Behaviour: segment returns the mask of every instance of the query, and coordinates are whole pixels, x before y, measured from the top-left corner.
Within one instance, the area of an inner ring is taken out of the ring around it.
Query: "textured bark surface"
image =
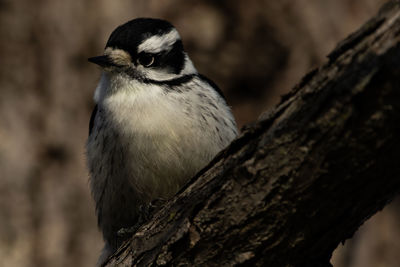
[[[140,0],[120,1],[98,0],[75,1],[53,0],[0,0],[0,7],[0,173],[0,266],[53,267],[75,266],[79,267],[94,266],[104,243],[97,227],[93,201],[90,194],[84,148],[87,137],[89,120],[93,105],[93,93],[99,80],[100,70],[86,59],[102,53],[107,38],[115,27],[135,17],[152,17],[165,18],[176,26],[182,37],[185,46],[197,69],[218,84],[227,98],[240,125],[256,120],[260,113],[278,103],[281,95],[286,93],[311,69],[324,64],[327,55],[337,43],[375,14],[386,0],[351,1],[347,0],[284,0],[280,1],[260,0],[245,1],[239,0],[201,1],[173,0]],[[332,261],[335,267],[399,267],[400,256],[400,197],[394,202],[368,220],[345,246],[335,252]]]
[[[378,15],[341,43],[329,56],[329,62],[320,68],[308,74],[281,102],[275,109],[261,117],[259,121],[251,126],[207,167],[184,188],[125,244],[111,259],[107,266],[191,265],[202,266],[227,265],[274,266],[328,266],[332,252],[340,242],[350,237],[365,220],[384,207],[400,190],[398,152],[400,148],[400,4],[396,0],[384,6]]]

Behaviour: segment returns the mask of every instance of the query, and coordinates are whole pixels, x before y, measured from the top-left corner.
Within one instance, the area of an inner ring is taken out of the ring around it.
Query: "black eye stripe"
[[[172,73],[179,74],[182,70],[184,66],[185,56],[182,41],[178,39],[171,47],[171,49],[163,51],[157,54],[153,54],[155,58],[155,60],[154,67],[163,68],[163,69],[167,69]]]
[[[135,64],[139,64],[146,67],[150,67],[154,68],[163,69],[171,73],[178,74],[181,72],[184,67],[185,59],[185,55],[183,45],[181,40],[179,39],[172,45],[169,50],[165,50],[158,53],[151,53],[144,51],[134,54],[130,53],[132,57]],[[154,62],[151,64],[149,64],[150,60],[150,56],[154,58]]]

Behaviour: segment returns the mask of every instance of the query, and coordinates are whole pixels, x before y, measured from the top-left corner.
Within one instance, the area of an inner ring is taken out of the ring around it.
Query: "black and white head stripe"
[[[118,48],[126,51],[133,55],[138,53],[137,47],[144,41],[150,37],[155,36],[160,36],[168,33],[175,28],[169,22],[162,20],[158,19],[146,18],[139,18],[130,21],[116,28],[112,33],[106,45],[108,47]]]
[[[174,74],[178,76],[192,74],[197,72],[184,50],[182,42],[178,32],[169,22],[160,19],[140,18],[130,21],[118,27],[111,35],[107,43],[106,48],[118,49],[128,52],[131,58],[133,64],[137,64],[143,57],[152,58],[151,66],[144,66],[147,68],[140,70],[142,74],[151,79],[161,80],[173,78]]]
[[[150,36],[150,37],[144,40],[138,47],[138,53],[142,52],[151,53],[155,53],[153,54],[159,53],[163,51],[167,51],[171,50],[173,46],[176,42],[181,40],[179,34],[176,29],[172,28],[169,32],[163,34]]]

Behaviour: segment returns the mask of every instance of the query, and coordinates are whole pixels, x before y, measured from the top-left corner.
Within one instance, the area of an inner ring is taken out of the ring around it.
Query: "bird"
[[[191,178],[237,137],[238,131],[235,119],[221,91],[216,84],[196,70],[184,47],[180,35],[174,26],[166,20],[151,18],[136,18],[119,26],[111,33],[102,55],[88,58],[88,61],[101,67],[101,76],[94,93],[95,106],[89,122],[89,135],[86,145],[87,162],[90,178],[90,186],[96,209],[97,221],[105,242],[98,264],[105,262],[108,257],[113,254],[127,237],[119,235],[119,231],[137,224],[143,216],[143,207],[149,206],[153,200],[170,198]]]

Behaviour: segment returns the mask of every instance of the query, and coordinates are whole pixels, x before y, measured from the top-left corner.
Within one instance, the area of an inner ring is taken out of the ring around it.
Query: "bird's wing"
[[[96,104],[93,110],[90,118],[89,127],[89,137],[92,132],[92,128],[93,130],[94,123],[98,108],[97,104]]]
[[[199,78],[207,82],[226,102],[226,99],[222,91],[212,80],[201,74],[198,74]]]

